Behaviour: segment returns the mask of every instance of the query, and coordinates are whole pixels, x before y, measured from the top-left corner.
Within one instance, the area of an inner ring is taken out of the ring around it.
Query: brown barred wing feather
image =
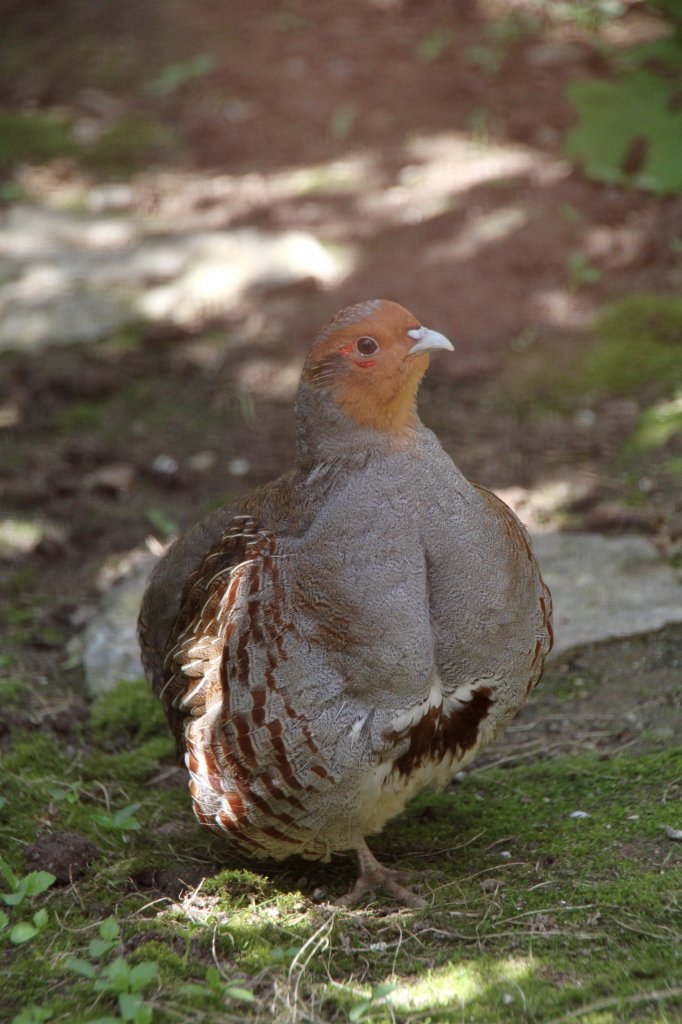
[[[308,721],[287,688],[283,671],[291,646],[302,643],[289,598],[287,539],[279,540],[259,528],[252,517],[237,517],[187,582],[166,663],[166,679],[160,694],[187,761],[196,816],[205,826],[226,832],[252,855],[284,857],[305,847],[305,829],[298,828],[308,799],[330,778]]]

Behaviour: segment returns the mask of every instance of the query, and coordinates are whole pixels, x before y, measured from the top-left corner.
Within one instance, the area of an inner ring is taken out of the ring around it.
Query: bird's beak
[[[414,354],[439,350],[454,351],[454,347],[450,341],[441,333],[422,327],[407,330],[408,337],[415,340],[416,343],[411,347],[408,354]]]

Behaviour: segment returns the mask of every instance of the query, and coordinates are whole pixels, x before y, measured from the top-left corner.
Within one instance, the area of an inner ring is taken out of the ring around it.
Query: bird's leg
[[[359,865],[359,875],[351,891],[339,900],[340,905],[350,906],[358,902],[362,897],[378,888],[383,890],[390,895],[398,902],[406,906],[414,908],[421,908],[426,905],[425,901],[415,893],[398,883],[399,872],[384,867],[373,855],[363,839],[356,847]]]

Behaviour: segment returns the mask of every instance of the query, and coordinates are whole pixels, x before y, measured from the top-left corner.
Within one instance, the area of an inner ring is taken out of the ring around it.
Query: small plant
[[[118,922],[114,917],[110,916],[100,923],[98,931],[98,938],[91,940],[88,949],[89,956],[95,960],[99,960],[114,948],[120,942],[120,928]]]
[[[446,50],[452,41],[453,37],[453,32],[449,29],[440,29],[433,32],[421,40],[417,47],[417,55],[422,62],[429,63],[438,59]]]
[[[169,538],[178,533],[179,529],[177,522],[167,515],[163,510],[153,507],[146,510],[146,517],[150,523],[161,536],[165,538]]]
[[[23,877],[17,876],[5,861],[0,858],[0,868],[11,891],[0,893],[0,897],[7,906],[19,907],[27,900],[42,893],[56,881],[56,877],[49,872],[43,871],[32,872]],[[43,932],[48,927],[49,916],[46,909],[42,908],[34,913],[30,921],[22,920],[10,927],[10,918],[6,912],[0,910],[0,935],[6,932],[10,942],[16,946],[29,941]]]
[[[0,893],[0,897],[7,906],[20,906],[25,900],[43,892],[56,881],[56,876],[46,871],[39,871],[31,872],[22,878],[15,874],[4,860],[0,859],[0,870],[4,876],[11,891]]]
[[[63,783],[59,788],[55,787],[49,790],[49,794],[55,802],[66,802],[70,804],[74,804],[79,802],[82,790],[82,786],[80,782],[68,783],[70,784]]]
[[[158,964],[153,961],[144,961],[132,967],[123,957],[118,957],[109,964],[99,969],[91,961],[71,957],[66,962],[66,967],[74,973],[93,982],[93,987],[96,992],[107,993],[117,997],[120,1019],[131,1024],[149,1024],[153,1016],[153,1008],[143,1000],[143,992],[158,977]],[[116,1018],[102,1018],[98,1024],[103,1024],[104,1020],[113,1022]],[[117,936],[119,926],[114,921]],[[113,932],[113,927],[109,925],[108,930]],[[103,942],[114,941],[102,939]]]
[[[174,95],[188,83],[204,77],[213,70],[215,63],[213,58],[206,54],[200,54],[187,60],[166,65],[148,84],[147,88],[150,93],[160,98],[164,98]]]
[[[108,831],[137,831],[141,829],[141,825],[135,816],[135,812],[140,808],[141,803],[134,803],[114,812],[101,812],[95,815],[95,821],[102,828]]]
[[[226,999],[249,1003],[255,1003],[255,997],[252,991],[224,980],[217,969],[212,966],[207,969],[204,983],[185,983],[180,990],[183,994],[195,997],[200,996],[218,999],[222,1002]]]
[[[569,259],[569,272],[572,286],[576,288],[583,285],[593,284],[597,282],[601,279],[602,273],[597,267],[590,263],[586,256],[580,252],[576,252],[571,255]]]
[[[350,134],[355,124],[358,113],[358,107],[354,102],[350,101],[338,105],[334,110],[331,119],[329,127],[329,134],[335,139],[339,141],[344,141]]]
[[[40,1007],[36,1005],[31,1005],[20,1011],[12,1020],[11,1024],[42,1024],[52,1018],[54,1013],[51,1009]]]
[[[32,921],[21,921],[12,927],[9,931],[8,935],[10,942],[16,945],[22,944],[32,939],[46,930],[49,918],[47,910],[42,908],[33,914]]]
[[[495,20],[486,30],[486,39],[484,43],[468,47],[465,51],[466,58],[484,73],[492,77],[500,73],[509,55],[515,46],[535,35],[539,28],[539,20],[524,13],[513,12]]]
[[[586,174],[598,181],[630,185],[664,195],[682,192],[682,114],[679,108],[679,96],[682,85],[682,12],[678,0],[669,3],[661,0],[651,6],[658,6],[672,21],[672,33],[614,54],[619,70],[613,79],[589,79],[574,81],[568,88],[568,97],[576,112],[578,122],[565,139],[565,155],[581,164]],[[606,0],[599,4],[565,4],[569,8],[589,7],[606,12]]]
[[[626,5],[620,0],[574,0],[574,2],[561,2],[553,4],[550,15],[557,21],[570,22],[589,31],[598,32],[608,20],[618,18],[624,15],[626,11]]]
[[[396,985],[391,983],[382,983],[373,988],[369,997],[354,1005],[348,1012],[348,1020],[354,1023],[366,1019],[368,1015],[371,1011],[384,1003],[389,995],[396,989]]]

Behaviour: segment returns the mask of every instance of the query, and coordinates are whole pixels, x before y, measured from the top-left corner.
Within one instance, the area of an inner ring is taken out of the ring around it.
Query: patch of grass
[[[679,392],[673,399],[657,403],[643,412],[640,417],[636,428],[626,444],[626,451],[637,454],[645,453],[664,446],[675,434],[682,432],[682,392]]]
[[[105,411],[101,402],[81,400],[72,402],[63,409],[55,418],[53,426],[56,431],[63,434],[79,433],[98,429],[105,416]]]
[[[126,176],[143,167],[151,160],[166,155],[176,142],[174,133],[168,126],[149,116],[129,115],[113,121],[91,142],[80,142],[74,137],[72,120],[60,114],[41,112],[0,112],[0,172],[21,163],[40,163],[64,156],[77,158],[88,168],[102,175]]]
[[[646,386],[653,385],[656,393],[662,397],[671,395],[677,388],[682,387],[682,299],[675,297],[636,295],[617,300],[602,311],[595,324],[596,342],[584,361],[584,381],[595,389],[617,395],[636,395]]]
[[[148,116],[130,115],[114,121],[97,139],[91,146],[83,147],[79,155],[82,162],[88,167],[101,174],[125,176],[146,166],[149,161],[168,155],[175,141],[174,133],[168,126]]]
[[[91,707],[90,733],[104,749],[112,750],[124,748],[131,752],[138,750],[142,741],[163,739],[167,734],[166,718],[160,703],[154,696],[148,683],[142,679],[122,682],[111,691],[98,697]]]
[[[548,374],[546,364],[531,350],[522,362],[517,360],[516,375],[492,401],[499,407],[506,408],[521,419],[534,421],[548,416],[567,415],[584,406],[585,402],[596,403],[610,397],[630,397],[639,399],[653,410],[644,417],[641,426],[643,443],[672,429],[677,407],[671,401],[682,388],[682,298],[641,294],[621,298],[605,306],[595,320],[590,346],[581,353],[557,352],[555,371]],[[523,348],[515,341],[513,350],[518,351]],[[577,275],[584,280],[581,266]]]
[[[352,875],[351,858],[337,856],[328,866],[294,861],[279,867],[230,865],[228,848],[194,824],[186,790],[149,785],[151,772],[173,762],[164,719],[144,683],[124,683],[96,703],[77,756],[41,732],[15,734],[3,760],[7,802],[0,819],[2,854],[17,878],[28,877],[21,852],[38,831],[76,830],[96,844],[101,855],[71,887],[52,886],[34,896],[23,918],[36,932],[22,944],[6,942],[7,980],[0,995],[0,1014],[5,1020],[38,1005],[52,1012],[54,1020],[126,1019],[161,1024],[188,1019],[291,1022],[305,1010],[311,1021],[448,1021],[464,1017],[475,1024],[525,1024],[603,1005],[607,1024],[673,1019],[682,1006],[682,992],[676,987],[679,894],[671,879],[682,852],[664,836],[681,792],[682,756],[678,750],[605,760],[588,753],[479,770],[452,791],[423,795],[371,845],[383,861],[415,872],[428,907],[420,912],[399,911],[383,896],[356,911],[310,900],[314,886],[323,886],[331,899],[348,889]],[[191,865],[203,868],[205,880],[180,900],[160,899],[148,879],[175,872],[180,879]]]
[[[41,162],[52,159],[58,156],[71,154],[76,150],[71,134],[71,122],[59,115],[34,112],[28,113],[0,111],[0,170],[4,170],[18,163],[25,162]]]

